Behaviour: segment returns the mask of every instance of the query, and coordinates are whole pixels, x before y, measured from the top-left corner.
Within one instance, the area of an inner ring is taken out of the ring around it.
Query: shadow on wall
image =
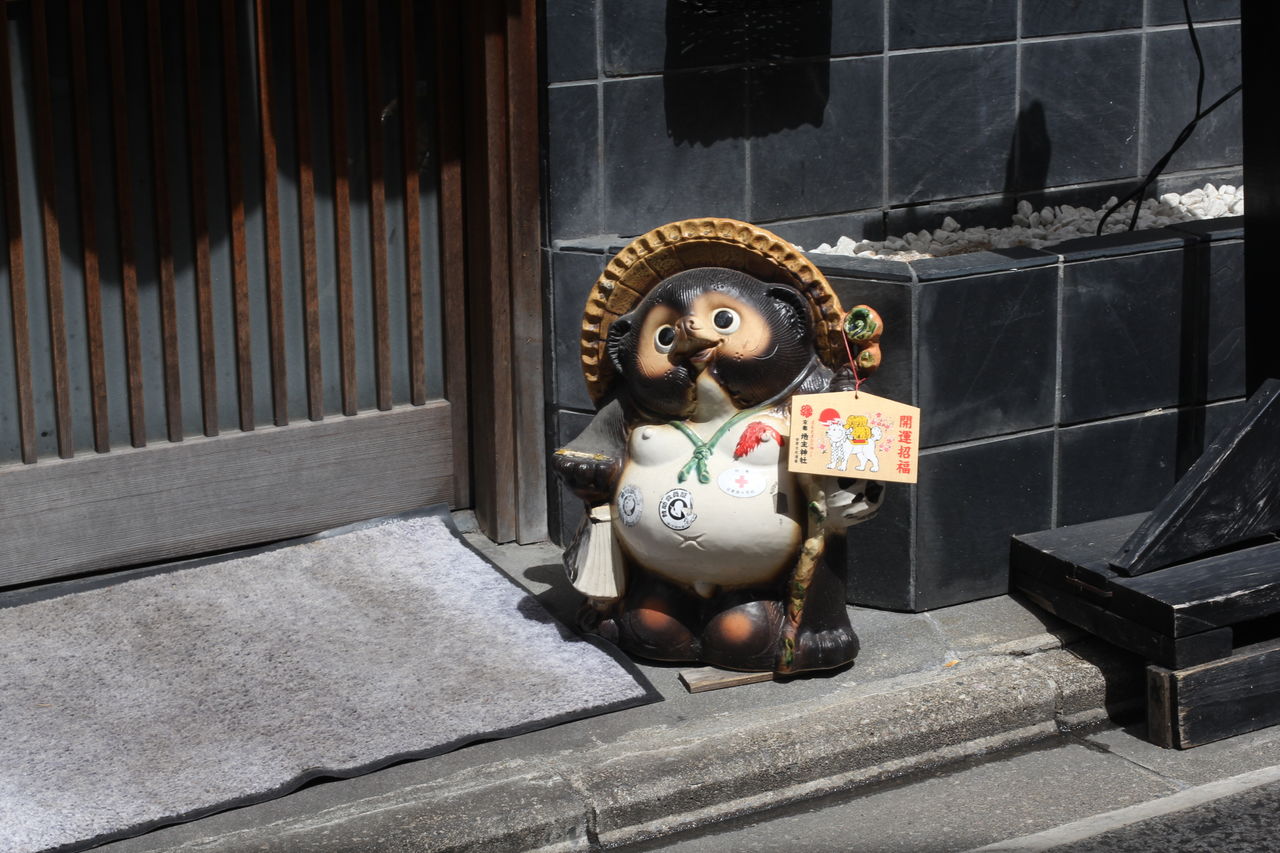
[[[759,137],[806,125],[821,126],[829,95],[829,64],[832,24],[832,0],[668,0],[666,8],[666,50],[663,76],[667,130],[674,142],[708,146],[723,139]]]

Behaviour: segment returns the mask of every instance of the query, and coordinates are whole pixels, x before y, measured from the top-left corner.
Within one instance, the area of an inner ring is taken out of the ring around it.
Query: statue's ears
[[[616,319],[611,323],[607,334],[606,351],[615,371],[622,375],[623,371],[620,361],[619,350],[622,339],[631,331],[632,323],[629,315],[625,315]]]
[[[794,288],[783,285],[773,285],[768,288],[767,292],[768,296],[787,305],[794,311],[796,318],[807,326],[810,326],[810,307],[807,299],[801,292]]]

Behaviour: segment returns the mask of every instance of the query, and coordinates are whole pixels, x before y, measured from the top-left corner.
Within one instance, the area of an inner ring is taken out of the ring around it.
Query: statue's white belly
[[[786,457],[778,443],[769,439],[738,460],[732,455],[744,430],[754,421],[785,430],[784,422],[764,415],[736,424],[723,436],[707,459],[708,483],[701,482],[695,466],[681,483],[679,474],[693,456],[694,444],[676,428],[668,425],[639,426],[628,440],[628,460],[614,496],[614,532],[632,559],[647,569],[686,585],[742,586],[768,583],[793,564],[802,540],[803,499],[797,494],[794,477],[786,469]],[[691,425],[707,436],[716,425]]]

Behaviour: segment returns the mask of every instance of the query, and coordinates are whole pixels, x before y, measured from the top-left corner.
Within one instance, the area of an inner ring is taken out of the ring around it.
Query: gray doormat
[[[0,609],[0,850],[78,849],[283,794],[314,778],[355,776],[400,760],[437,754],[478,739],[498,737],[655,700],[656,693],[621,656],[572,635],[525,592],[456,536],[446,513],[437,510],[345,528],[283,545],[152,570],[134,579],[81,583],[77,592],[35,601],[48,591],[27,593],[25,603]]]

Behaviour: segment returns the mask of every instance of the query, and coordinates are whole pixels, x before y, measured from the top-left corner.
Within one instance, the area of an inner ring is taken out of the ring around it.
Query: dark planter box
[[[924,411],[920,483],[889,486],[881,515],[831,543],[832,559],[848,559],[851,603],[916,612],[1006,593],[1010,535],[1147,510],[1192,462],[1244,395],[1243,228],[1238,217],[1151,231],[1076,240],[1043,250],[1013,249],[910,262],[810,254],[831,281],[846,308],[862,302],[876,307],[885,321],[883,368],[863,387],[871,393],[913,403]],[[552,251],[555,417],[549,420],[552,447],[575,437],[591,417],[576,355],[581,306],[610,249],[602,243]],[[580,503],[558,486],[552,500],[552,533],[567,543],[581,515]]]
[[[864,301],[876,307],[885,319],[884,366],[864,387],[870,392],[919,405],[924,419],[920,482],[914,486],[889,485],[881,516],[852,530],[833,550],[848,561],[851,603],[917,612],[1007,592],[1010,535],[1150,509],[1197,456],[1244,395],[1243,232],[1239,217],[1152,231],[1078,239],[1043,250],[1013,249],[904,263],[814,255],[847,307]]]

